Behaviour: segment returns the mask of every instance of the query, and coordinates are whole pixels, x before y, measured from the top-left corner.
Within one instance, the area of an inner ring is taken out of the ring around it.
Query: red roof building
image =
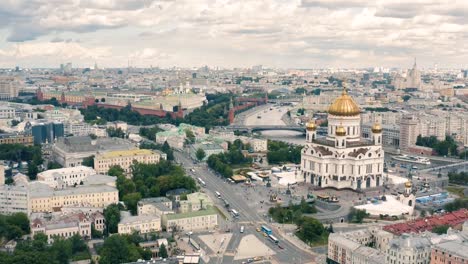
[[[460,210],[444,214],[445,215],[437,215],[424,218],[421,218],[403,223],[399,223],[385,226],[383,229],[387,231],[396,235],[400,235],[404,233],[418,233],[432,230],[435,226],[447,225],[453,227],[463,223],[468,220],[468,209],[460,209]]]

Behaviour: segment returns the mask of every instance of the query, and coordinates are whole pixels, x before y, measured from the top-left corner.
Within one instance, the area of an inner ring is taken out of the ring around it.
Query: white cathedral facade
[[[315,123],[311,122],[307,124],[306,139],[306,146],[302,149],[301,160],[301,172],[298,176],[304,181],[318,187],[333,187],[339,189],[346,189],[360,190],[379,186],[383,185],[384,152],[382,148],[382,129],[379,124],[375,124],[372,128],[372,135],[371,140],[365,139],[361,137],[361,127],[360,108],[344,89],[342,95],[333,102],[329,108],[328,113],[328,136],[317,136]]]

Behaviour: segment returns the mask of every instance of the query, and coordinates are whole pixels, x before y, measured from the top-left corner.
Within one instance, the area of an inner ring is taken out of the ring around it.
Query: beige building
[[[410,116],[406,116],[401,119],[400,126],[400,139],[399,141],[400,145],[400,149],[405,151],[416,144],[417,137],[419,134],[418,127],[418,123],[416,119],[414,117]]]
[[[267,139],[251,139],[250,142],[249,141],[251,147],[254,152],[267,152],[268,150]]]
[[[121,220],[118,225],[118,234],[132,234],[133,232],[137,232],[141,234],[160,231],[161,229],[161,217],[152,215],[138,216],[131,216],[123,216]]]
[[[193,231],[212,230],[218,226],[218,217],[217,212],[212,208],[208,208],[210,209],[185,213],[175,214],[169,214],[163,215],[162,220],[162,226],[165,227],[167,231],[177,230],[180,231]]]
[[[79,205],[92,207],[103,208],[111,204],[118,203],[119,200],[118,195],[118,190],[114,187],[105,184],[87,185],[72,187],[61,189],[54,189],[47,185],[39,182],[34,182],[29,184],[30,200],[30,207],[32,212],[52,212],[56,208],[60,208],[64,206]]]
[[[112,151],[96,155],[94,160],[94,164],[95,170],[99,173],[107,173],[110,167],[117,165],[124,169],[126,173],[130,173],[131,171],[130,167],[135,161],[141,163],[150,164],[154,164],[159,162],[161,158],[160,153],[152,150],[144,149],[136,149],[132,150]]]
[[[12,76],[1,76],[0,79],[0,100],[9,100],[18,97],[18,96],[20,89],[23,85],[19,78]]]
[[[213,207],[213,202],[210,197],[209,198],[207,194],[199,192],[194,192],[196,193],[187,194],[187,200],[181,200],[179,203],[179,212],[181,213],[185,213],[198,211],[204,209],[208,209],[209,207]]]
[[[30,224],[31,232],[31,236],[34,237],[37,233],[42,233],[46,235],[48,239],[48,243],[52,243],[55,236],[58,236],[65,239],[69,238],[76,234],[84,238],[91,238],[91,228],[92,220],[87,216],[83,213],[78,213],[76,214],[69,214],[65,215],[53,216],[50,220],[43,218],[36,218],[32,220]]]
[[[174,213],[173,210],[172,201],[166,197],[157,197],[153,198],[147,198],[143,199],[138,202],[138,208],[137,206],[138,214],[139,216],[150,215],[160,215]]]

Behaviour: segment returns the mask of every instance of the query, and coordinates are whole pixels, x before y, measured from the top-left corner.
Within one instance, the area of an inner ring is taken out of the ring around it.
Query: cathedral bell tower
[[[313,142],[316,138],[316,131],[317,127],[314,121],[312,120],[313,121],[309,121],[306,126],[306,141],[309,142]]]
[[[382,128],[380,124],[376,123],[372,126],[371,132],[372,130],[372,139],[374,144],[377,145],[382,145]]]

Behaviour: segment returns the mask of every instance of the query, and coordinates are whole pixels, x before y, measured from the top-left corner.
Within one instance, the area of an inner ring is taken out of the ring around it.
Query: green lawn
[[[460,197],[461,198],[465,197],[464,196],[464,188],[462,187],[449,186],[445,189],[451,193],[452,193]]]

